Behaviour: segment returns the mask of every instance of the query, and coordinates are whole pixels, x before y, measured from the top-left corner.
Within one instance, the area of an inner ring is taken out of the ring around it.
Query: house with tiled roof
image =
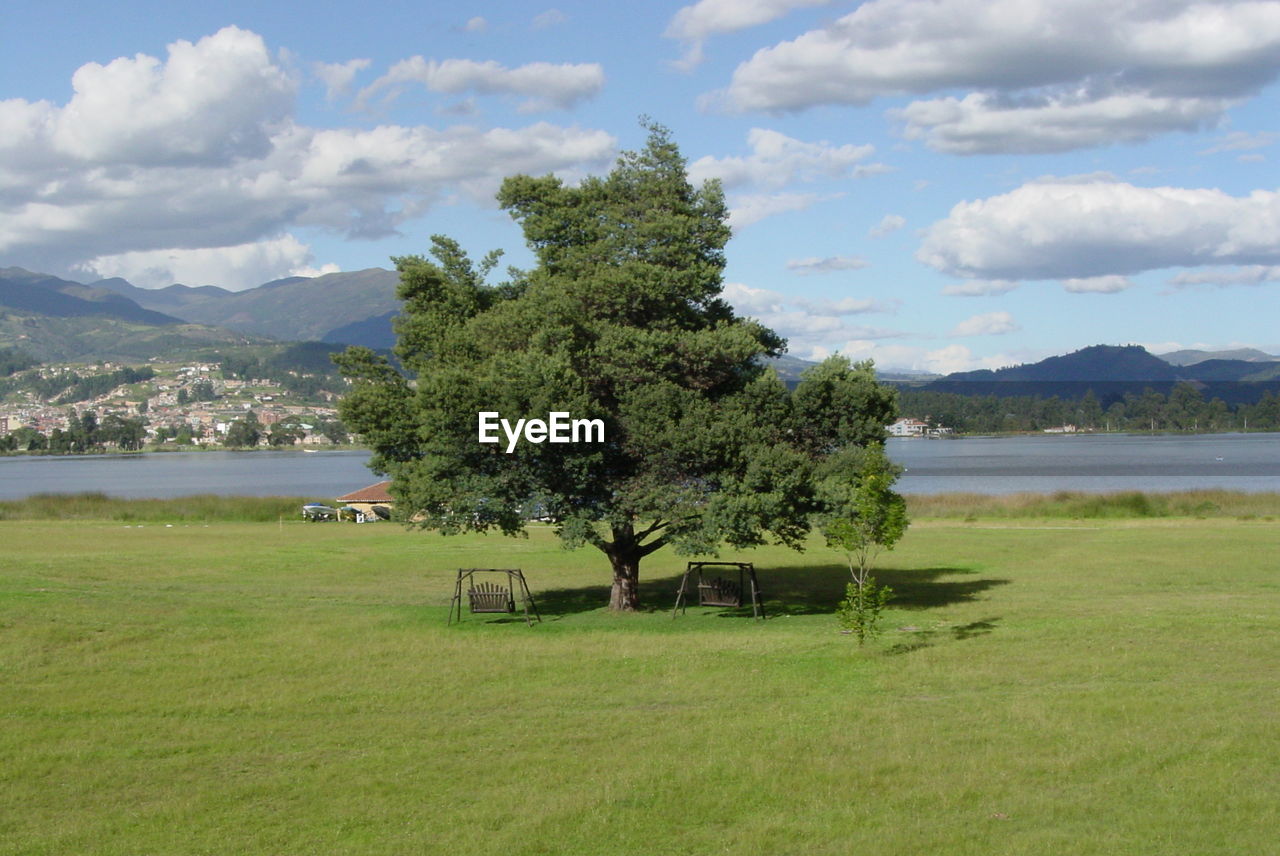
[[[391,481],[387,480],[365,487],[361,489],[336,498],[336,502],[339,507],[350,506],[370,518],[383,516],[377,513],[376,507],[381,507],[389,512],[394,506],[394,499],[389,492]]]

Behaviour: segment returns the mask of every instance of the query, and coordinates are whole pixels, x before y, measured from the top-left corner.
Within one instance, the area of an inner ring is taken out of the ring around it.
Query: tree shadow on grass
[[[554,618],[597,610],[608,607],[612,587],[605,585],[594,585],[578,588],[570,588],[536,591],[533,595],[544,618]],[[646,595],[652,597],[653,592],[647,592],[642,584],[641,591],[642,604],[646,603]]]
[[[828,564],[803,567],[771,568],[763,566],[756,567],[766,616],[834,614],[851,578],[847,565]],[[875,572],[876,581],[893,589],[894,595],[889,607],[894,609],[925,610],[971,601],[988,589],[1010,583],[1007,579],[979,579],[945,580],[948,576],[976,574],[974,570],[960,567],[931,567],[914,569],[885,569]],[[606,584],[582,587],[537,591],[534,595],[539,610],[546,619],[599,610],[608,606],[610,589]],[[673,610],[683,572],[674,575],[641,581],[640,594],[642,610],[654,613]],[[720,609],[715,615],[726,618],[754,619],[749,594],[744,593],[743,607]],[[696,590],[686,593],[686,607],[698,608]]]
[[[911,626],[898,628],[898,631],[910,634],[907,639],[890,646],[885,653],[892,655],[904,654],[929,647],[944,639],[964,640],[990,634],[995,628],[1001,617],[990,617],[961,625],[939,624],[929,628],[922,628]]]
[[[958,575],[974,575],[976,571],[961,567],[931,567],[927,568],[890,568],[873,571],[876,583],[893,589],[890,609],[919,610],[937,608],[971,601],[987,590],[997,586],[1008,584],[1011,580],[990,578],[955,580],[945,580],[941,578]],[[761,584],[776,614],[806,615],[811,614],[834,614],[852,578],[847,565],[831,564],[792,570],[778,570],[761,579]]]

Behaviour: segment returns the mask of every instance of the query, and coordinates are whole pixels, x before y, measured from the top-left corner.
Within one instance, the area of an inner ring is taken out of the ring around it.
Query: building
[[[917,436],[926,436],[929,432],[929,428],[928,423],[920,420],[909,418],[905,418],[897,420],[886,428],[890,436],[902,437]]]
[[[383,481],[336,498],[335,502],[339,507],[350,506],[360,513],[364,514],[367,519],[376,519],[383,516],[379,514],[376,509],[380,507],[389,513],[394,506],[394,499],[389,493],[390,481]]]

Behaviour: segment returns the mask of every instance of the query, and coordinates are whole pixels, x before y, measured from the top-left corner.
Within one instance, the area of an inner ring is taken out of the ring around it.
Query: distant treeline
[[[5,378],[34,366],[39,365],[40,361],[20,349],[11,347],[0,347],[0,377]]]
[[[106,451],[110,446],[125,452],[141,450],[146,438],[146,425],[142,418],[129,418],[110,413],[100,421],[91,410],[80,415],[70,414],[67,428],[53,428],[47,436],[31,426],[24,426],[0,437],[0,452],[28,451],[55,454],[81,454]]]
[[[1229,404],[1217,397],[1205,398],[1200,389],[1189,383],[1177,383],[1167,394],[1148,388],[1143,393],[1127,392],[1104,403],[1091,389],[1079,397],[972,395],[901,388],[899,410],[902,415],[929,421],[932,425],[948,427],[959,433],[987,433],[1041,431],[1070,424],[1084,430],[1213,432],[1251,430],[1280,430],[1280,395],[1266,390],[1255,403]]]
[[[297,395],[314,396],[323,390],[336,391],[346,386],[329,356],[340,351],[344,347],[318,342],[306,342],[289,346],[277,353],[264,356],[249,354],[225,355],[220,358],[220,369],[223,378],[247,381],[258,380],[271,380]]]

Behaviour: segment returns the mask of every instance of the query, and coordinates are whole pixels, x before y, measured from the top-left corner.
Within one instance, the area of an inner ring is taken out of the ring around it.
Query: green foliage
[[[844,554],[852,577],[837,614],[841,624],[856,635],[860,645],[877,634],[880,613],[892,593],[891,589],[877,586],[871,575],[872,565],[880,552],[894,549],[909,524],[904,498],[891,489],[901,470],[887,459],[881,443],[864,448],[847,450],[833,457],[830,463],[830,473],[820,484],[819,493],[824,505],[820,525],[828,546]]]
[[[277,447],[294,445],[306,435],[297,418],[290,418],[278,422],[271,426],[267,434],[267,441],[270,446]]]
[[[1225,490],[1198,490],[1169,493],[1146,493],[1131,491],[1101,494],[1061,491],[1050,494],[1016,494],[997,496],[969,494],[914,495],[907,500],[912,518],[957,518],[978,517],[1012,519],[1142,519],[1189,516],[1198,517],[1280,517],[1280,493],[1249,493]]]
[[[865,584],[861,585],[850,581],[846,587],[846,596],[838,606],[836,614],[839,624],[856,636],[859,645],[865,644],[866,640],[878,636],[881,631],[879,622],[882,611],[892,597],[892,589],[887,586],[877,585],[873,577],[868,577]]]
[[[0,376],[5,378],[16,373],[30,368],[39,364],[39,360],[18,348],[12,347],[0,347]]]
[[[213,401],[218,397],[211,380],[205,379],[200,379],[191,385],[189,393],[190,400],[198,402],[203,401]]]
[[[104,395],[119,386],[147,381],[155,377],[155,371],[148,365],[136,368],[125,368],[104,374],[85,376],[69,375],[70,382],[56,403],[70,403],[84,401]]]
[[[282,518],[295,519],[306,499],[287,497],[232,497],[209,495],[194,495],[171,499],[123,499],[98,492],[75,494],[36,494],[25,499],[0,501],[0,521],[65,520],[84,520],[130,522],[277,522]]]
[[[1140,394],[1130,391],[1105,395],[1101,400],[1091,388],[1078,397],[1050,395],[997,396],[993,394],[973,395],[905,388],[900,391],[902,412],[963,433],[984,433],[1036,431],[1072,424],[1083,430],[1213,432],[1280,429],[1280,399],[1273,390],[1241,384],[1225,388],[1248,400],[1226,402],[1217,396],[1206,399],[1198,388],[1185,382],[1174,385],[1167,394],[1150,389]]]
[[[62,404],[75,403],[104,395],[119,386],[147,381],[155,377],[155,371],[148,366],[133,368],[128,367],[108,373],[93,375],[82,375],[74,371],[64,370],[45,376],[39,371],[26,371],[4,380],[0,385],[0,393],[15,391],[28,391],[45,400],[57,399],[55,403]]]
[[[262,426],[256,414],[250,409],[244,419],[233,421],[228,429],[223,441],[224,445],[228,447],[253,447],[257,446],[262,436]]]
[[[324,390],[336,391],[343,386],[334,363],[334,357],[341,352],[341,346],[317,342],[300,342],[272,348],[242,351],[218,356],[220,371],[223,379],[254,380],[269,380],[279,384],[291,393],[303,396],[313,396]]]
[[[398,357],[412,382],[368,348],[352,348],[335,360],[352,385],[341,406],[342,419],[374,450],[373,469],[391,475],[398,503],[423,527],[450,533],[496,529],[508,535],[522,533],[531,507],[552,520],[565,545],[592,544],[607,553],[614,570],[614,608],[635,609],[639,561],[667,544],[687,553],[710,553],[723,544],[741,548],[773,541],[798,547],[810,529],[816,470],[837,450],[881,440],[894,411],[894,393],[876,384],[869,365],[830,359],[792,392],[758,358],[780,353],[785,342],[755,321],[737,317],[720,295],[728,230],[724,195],[716,181],[694,189],[685,175],[685,162],[666,130],[652,125],[645,149],[624,154],[608,177],[591,177],[572,188],[553,176],[508,178],[497,199],[521,226],[538,265],[530,272],[512,271],[504,284],[486,283],[499,257],[492,253],[478,265],[450,238],[433,236],[430,255],[396,258],[404,310],[395,323]],[[604,443],[490,445],[476,440],[479,411],[496,411],[512,421],[560,412],[604,422]]]
[[[855,583],[861,586],[867,584],[870,569],[877,555],[884,550],[892,550],[905,532],[909,522],[904,498],[892,489],[901,468],[888,460],[881,444],[866,447],[847,450],[831,460],[827,477],[821,483],[819,493],[823,506],[821,528],[828,546],[845,554]]]

